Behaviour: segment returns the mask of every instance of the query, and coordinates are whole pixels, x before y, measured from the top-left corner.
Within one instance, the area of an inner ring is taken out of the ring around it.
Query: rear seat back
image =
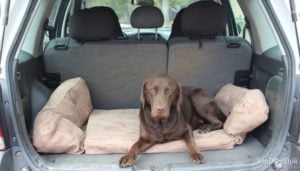
[[[176,37],[169,40],[169,48],[168,73],[173,76],[182,84],[191,86],[200,87],[214,94],[225,84],[234,82],[235,72],[243,70],[249,70],[252,53],[251,47],[245,40],[238,37],[222,36],[215,36],[224,30],[226,25],[226,10],[220,5],[214,2],[208,1],[201,1],[192,4],[184,10],[181,20],[182,29],[186,37]]]
[[[166,42],[162,40],[138,40],[134,39],[130,40],[119,40],[115,39],[120,35],[119,25],[113,24],[118,22],[114,12],[110,9],[108,13],[106,8],[98,7],[96,11],[92,12],[92,16],[89,16],[91,12],[87,9],[75,14],[70,18],[70,34],[71,38],[57,39],[50,42],[45,51],[44,58],[45,68],[48,73],[59,73],[62,81],[71,78],[79,76],[85,78],[89,87],[94,107],[103,109],[122,108],[134,108],[139,107],[139,99],[141,86],[144,80],[150,75],[154,73],[159,73],[166,72],[167,58],[167,49]],[[63,41],[67,40],[68,50],[59,50],[55,47],[58,41]],[[92,17],[90,20],[85,17]]]

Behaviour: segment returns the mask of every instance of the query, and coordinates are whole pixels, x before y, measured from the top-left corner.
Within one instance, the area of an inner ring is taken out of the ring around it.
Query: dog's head
[[[174,112],[179,113],[181,103],[182,103],[181,87],[180,86],[174,78],[168,75],[164,74],[157,74],[159,75],[154,75],[148,78],[144,83],[142,88],[141,97],[142,108],[147,108],[147,111],[150,111],[150,114],[153,122],[156,123],[160,122],[165,123],[167,122],[169,118]]]

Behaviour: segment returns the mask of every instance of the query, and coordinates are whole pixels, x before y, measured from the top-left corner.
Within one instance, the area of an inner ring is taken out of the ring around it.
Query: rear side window
[[[53,7],[51,12],[49,18],[48,26],[50,26],[54,27],[55,25],[55,23],[59,9],[59,8],[61,1],[62,0],[56,0],[54,4],[54,7]]]
[[[48,30],[45,32],[43,41],[43,45],[44,45],[49,42],[50,38],[49,39],[50,30],[53,29],[54,29],[58,13],[60,4],[61,4],[61,0],[55,0],[54,5],[51,12],[49,17],[48,18]]]
[[[238,35],[239,37],[243,37],[245,39],[249,42],[251,42],[250,32],[249,31],[246,27],[246,24],[245,17],[237,1],[238,0],[230,0],[230,3],[234,17],[235,23],[236,23],[236,27],[238,31]]]

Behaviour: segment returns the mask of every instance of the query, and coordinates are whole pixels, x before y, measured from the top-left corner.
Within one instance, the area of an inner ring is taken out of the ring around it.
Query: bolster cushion
[[[251,131],[260,125],[268,119],[269,108],[265,99],[264,94],[260,90],[256,89],[251,90],[244,88],[235,86],[231,84],[227,84],[219,91],[215,97],[217,104],[223,113],[228,116],[224,125],[224,132],[230,135],[236,135],[246,133]]]
[[[77,77],[66,81],[61,84],[52,94],[48,102],[43,108],[37,115],[34,122],[33,137],[33,144],[38,152],[55,153],[83,153],[84,151],[83,145],[84,137],[84,133],[81,128],[85,125],[90,114],[93,109],[88,88],[85,81],[81,78]]]

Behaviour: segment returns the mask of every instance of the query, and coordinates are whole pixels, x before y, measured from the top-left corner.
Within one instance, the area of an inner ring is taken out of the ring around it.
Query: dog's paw
[[[135,160],[135,157],[129,156],[130,155],[126,155],[122,157],[121,158],[119,162],[119,166],[125,168],[123,167],[128,167],[132,166]]]
[[[195,153],[191,155],[192,162],[196,164],[200,164],[204,162],[204,158],[202,154],[199,153]]]
[[[204,134],[212,131],[211,126],[206,124],[205,124],[201,126],[200,126],[198,130],[198,131],[200,134]]]

